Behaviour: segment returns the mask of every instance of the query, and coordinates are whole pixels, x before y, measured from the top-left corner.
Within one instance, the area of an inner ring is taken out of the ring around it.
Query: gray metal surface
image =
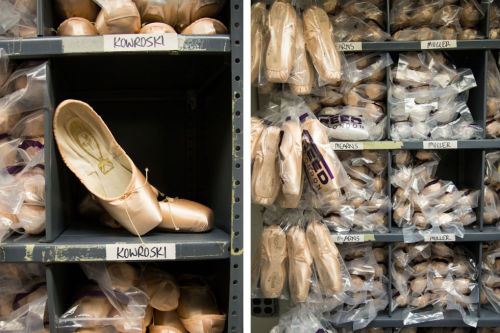
[[[0,39],[0,48],[4,48],[7,53],[10,57],[15,59],[30,58],[41,58],[72,55],[111,53],[104,51],[104,36],[72,36],[68,37],[52,36],[46,36],[44,37],[18,39]],[[227,53],[231,51],[230,39],[230,35],[215,35],[211,36],[193,35],[178,35],[178,49],[170,51],[153,51],[156,53],[169,53],[173,54],[180,53]],[[147,54],[147,51],[131,51],[130,53],[138,53]]]
[[[493,226],[488,226],[483,228],[483,231],[479,230],[479,226],[475,228],[465,228],[464,238],[456,237],[456,242],[467,242],[490,241],[500,241],[500,229]],[[402,229],[395,226],[391,226],[391,231],[387,233],[354,232],[350,232],[345,234],[337,234],[340,235],[365,235],[365,241],[386,242],[403,242],[404,238]],[[332,235],[337,235],[336,233],[332,233]]]
[[[231,17],[230,23],[231,37],[231,80],[232,112],[232,175],[233,179],[232,188],[231,226],[230,265],[230,283],[229,300],[228,323],[227,332],[243,332],[243,301],[248,301],[243,299],[243,253],[244,249],[243,238],[243,224],[251,222],[243,220],[243,188],[244,184],[243,177],[243,133],[244,129],[243,124],[243,112],[248,110],[243,110],[243,63],[243,10],[244,6],[242,0],[233,0],[229,2]]]
[[[81,227],[71,227],[66,230],[52,243],[43,243],[43,238],[32,236],[16,240],[15,236],[0,245],[0,262],[32,262],[57,263],[87,261],[106,261],[106,245],[119,244],[141,244],[139,238],[132,235],[124,230],[113,230],[105,227],[100,228],[88,229]],[[221,259],[229,257],[229,248],[230,238],[228,234],[218,228],[209,232],[196,234],[151,232],[142,237],[145,244],[168,244],[175,243],[175,260],[194,260]]]
[[[435,141],[431,140],[425,141],[393,141],[389,140],[381,141],[358,141],[354,142],[346,141],[334,141],[332,140],[330,144],[333,149],[338,150],[358,150],[359,148],[369,150],[409,150],[424,149],[424,145],[430,145],[433,147],[428,149],[436,150],[453,149],[500,149],[500,139],[479,139],[477,140],[439,140]],[[449,148],[452,143],[456,141],[457,148]]]

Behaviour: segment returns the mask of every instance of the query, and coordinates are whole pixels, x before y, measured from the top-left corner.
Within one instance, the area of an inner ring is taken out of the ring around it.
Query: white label
[[[178,41],[177,34],[173,33],[166,33],[164,34],[133,34],[111,35],[104,35],[104,51],[122,52],[135,51],[159,51],[178,50]]]
[[[334,242],[339,243],[359,242],[364,242],[365,240],[365,238],[363,234],[335,234],[333,235],[332,235]]]
[[[117,260],[121,261],[132,260],[171,260],[176,258],[176,252],[175,243],[159,243],[155,244],[106,244],[106,260]]]
[[[331,145],[332,149],[337,150],[363,150],[363,143],[361,142],[332,142]]]
[[[428,41],[421,41],[421,49],[435,49],[452,48],[456,48],[457,46],[457,41],[455,40],[430,40]]]
[[[424,241],[429,242],[454,242],[455,240],[455,234],[425,234],[424,237]]]
[[[340,51],[361,51],[362,49],[362,43],[360,42],[337,42],[336,45],[337,50]]]
[[[457,141],[423,141],[423,148],[426,149],[457,149]]]

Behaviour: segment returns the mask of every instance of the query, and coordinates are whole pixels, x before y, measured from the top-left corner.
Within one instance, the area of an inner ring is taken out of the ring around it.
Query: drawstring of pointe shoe
[[[145,176],[145,180],[144,184],[131,191],[125,192],[121,197],[125,204],[125,210],[129,220],[139,238],[142,245],[146,245],[145,244],[136,227],[128,211],[128,205],[126,199],[132,194],[136,192],[145,187],[148,183],[148,178],[149,170],[147,167],[145,170],[146,175]]]
[[[177,227],[176,222],[175,224],[174,216],[173,216],[170,204],[170,200],[168,200],[172,198],[166,197],[167,198],[163,201],[166,202],[167,202],[172,223],[173,224],[176,231],[179,231],[180,229],[181,228]]]

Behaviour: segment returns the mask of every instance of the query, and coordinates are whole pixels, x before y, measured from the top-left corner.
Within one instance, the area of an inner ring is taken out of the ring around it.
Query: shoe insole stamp
[[[79,105],[72,104],[65,107],[68,109],[63,109],[57,119],[59,128],[64,128],[61,134],[68,137],[64,141],[68,146],[59,148],[68,149],[72,151],[71,153],[64,151],[64,155],[70,159],[70,164],[75,168],[79,170],[82,174],[87,175],[86,182],[90,189],[98,195],[106,198],[117,197],[123,194],[131,180],[132,174],[129,163],[123,152],[117,149],[113,149],[113,142],[111,133],[106,133],[107,129],[100,127],[95,124],[90,116],[85,120],[86,112],[78,112]]]

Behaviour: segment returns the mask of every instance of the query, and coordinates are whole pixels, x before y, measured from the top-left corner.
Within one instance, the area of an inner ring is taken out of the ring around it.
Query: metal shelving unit
[[[480,191],[480,204],[476,211],[477,219],[475,226],[466,230],[463,238],[456,237],[455,242],[463,242],[464,246],[473,247],[477,261],[481,256],[481,247],[483,242],[496,241],[500,240],[500,229],[493,225],[484,225],[483,220],[484,202],[483,198],[485,165],[485,155],[488,151],[500,150],[500,140],[483,138],[476,140],[403,141],[393,141],[389,139],[381,141],[347,142],[331,141],[331,147],[335,150],[386,150],[390,162],[393,151],[427,149],[438,150],[447,157],[440,160],[444,165],[438,169],[438,178],[453,180],[460,187],[469,187]],[[418,52],[427,50],[447,52],[453,62],[459,67],[471,67],[477,83],[477,88],[472,89],[467,103],[477,124],[485,130],[486,116],[486,90],[488,58],[488,51],[500,52],[500,40],[478,39],[479,40],[425,41],[347,42],[337,43],[337,49],[346,52],[388,52],[396,63],[399,52],[414,51]],[[389,211],[389,233],[351,232],[345,234],[331,233],[337,243],[342,243],[347,235],[348,241],[388,242],[388,266],[391,262],[392,243],[404,241],[403,231],[392,220],[392,211]],[[375,320],[370,323],[369,327],[382,327],[395,328],[404,326],[402,309],[398,309],[393,312],[388,311],[379,313]],[[259,317],[266,317],[278,314],[278,301],[273,299],[255,299],[252,305],[252,314]],[[437,321],[422,323],[415,326],[424,327],[467,327],[457,311],[452,311],[445,314],[444,319]],[[500,315],[480,306],[478,312],[479,318],[478,327],[500,327]],[[481,3],[486,15],[479,27],[480,33],[488,37],[489,25],[489,4],[487,0]],[[390,22],[390,0],[386,0],[386,22]],[[390,134],[390,107],[387,107],[388,127],[387,133]],[[257,106],[260,102],[257,94],[257,88],[253,92]],[[389,296],[392,303],[392,285],[389,281]],[[263,303],[270,310],[263,314]],[[390,185],[391,164],[387,176]],[[391,197],[391,188],[388,184],[387,194]],[[481,264],[479,260],[477,269],[481,270]],[[386,32],[391,33],[389,23]],[[252,221],[257,224],[262,221]],[[348,324],[343,327],[353,327]],[[388,309],[392,308],[390,303]]]
[[[0,45],[14,61],[35,59],[48,61],[47,80],[51,102],[54,107],[65,98],[83,99],[96,108],[120,143],[141,169],[148,167],[152,170],[150,181],[173,194],[201,202],[211,207],[215,213],[215,228],[210,232],[194,234],[151,232],[141,238],[147,246],[163,246],[168,253],[163,260],[165,267],[184,267],[191,262],[197,262],[190,267],[204,267],[217,276],[215,292],[221,307],[227,314],[227,332],[243,332],[243,255],[243,90],[243,4],[241,0],[227,1],[221,13],[221,19],[230,30],[230,35],[167,35],[167,47],[157,50],[110,51],[105,46],[108,36],[62,37],[52,35],[57,23],[51,1],[38,0],[38,38],[0,39]],[[53,110],[45,110],[45,159],[47,210],[47,228],[44,236],[12,237],[0,244],[0,262],[39,262],[47,264],[47,280],[49,312],[51,332],[57,332],[57,317],[67,309],[68,295],[72,293],[72,268],[79,262],[110,260],[110,251],[119,246],[140,245],[139,239],[123,230],[113,230],[87,220],[75,213],[77,201],[83,188],[73,177],[62,162],[54,142],[52,124]],[[147,142],[167,142],[164,153]],[[167,163],[169,158],[177,158],[178,163]],[[140,135],[130,136],[130,131],[136,129]]]

